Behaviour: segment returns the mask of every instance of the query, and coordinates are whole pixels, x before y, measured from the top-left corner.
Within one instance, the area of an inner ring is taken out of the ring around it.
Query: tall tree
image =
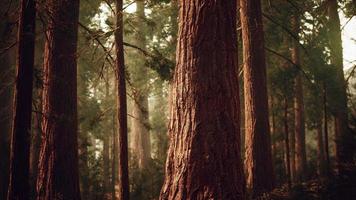
[[[131,139],[131,148],[135,155],[137,159],[138,164],[140,168],[145,168],[147,164],[151,157],[151,149],[149,129],[149,119],[148,96],[148,73],[147,69],[145,65],[145,57],[141,51],[137,51],[137,56],[134,64],[132,67],[132,71],[131,76],[133,88],[133,111]],[[145,0],[137,0],[136,3],[137,24],[137,28],[135,36],[135,42],[137,46],[142,50],[146,50],[145,27],[146,20],[145,11]]]
[[[179,34],[176,59],[177,63],[172,84],[171,109],[169,130],[170,142],[166,166],[166,174],[164,183],[160,196],[161,200],[172,199],[244,199],[244,178],[240,155],[240,136],[239,125],[240,121],[239,106],[239,91],[237,76],[237,36],[236,29],[237,1],[223,0],[218,1],[194,0],[184,0],[180,2],[179,17]]]
[[[335,124],[336,152],[337,167],[340,174],[347,174],[353,162],[353,142],[352,135],[349,129],[348,125],[347,100],[346,83],[343,70],[343,53],[341,36],[340,19],[338,13],[338,8],[339,8],[337,0],[327,0],[327,11],[329,19],[328,23],[329,33],[329,39],[331,63],[335,68],[336,75],[335,77],[336,83],[333,87],[335,91],[332,92],[338,96],[334,106]]]
[[[31,130],[32,105],[33,73],[34,68],[35,36],[35,19],[36,15],[35,0],[21,0],[21,9],[19,18],[18,35],[18,44],[17,67],[16,84],[14,102],[14,112],[12,133],[11,140],[10,165],[10,175],[8,199],[29,199],[29,182],[30,184],[29,175]]]
[[[268,115],[268,104],[266,72],[266,63],[264,47],[264,39],[261,4],[261,0],[240,0],[243,48],[244,68],[244,89],[245,111],[245,145],[246,151],[245,162],[245,166],[247,174],[247,187],[251,192],[253,199],[264,193],[273,189],[274,183],[274,176],[271,149],[271,144]]]
[[[299,182],[300,181],[305,180],[306,170],[306,156],[305,133],[305,128],[304,107],[304,103],[302,75],[300,69],[300,60],[299,43],[299,39],[300,25],[299,18],[297,14],[293,14],[291,19],[291,23],[293,31],[295,35],[296,39],[293,39],[291,52],[292,56],[292,60],[297,70],[296,76],[294,82],[294,92],[295,90],[294,103],[295,131],[294,137],[295,135],[295,177],[295,181]]]
[[[46,30],[46,36],[44,69],[43,114],[44,112],[42,127],[43,131],[42,142],[39,165],[39,173],[37,181],[37,186],[38,200],[63,199],[71,199],[80,200],[78,168],[77,120],[77,42],[78,28],[79,6],[79,0],[66,0],[60,1],[52,0],[48,0],[46,4],[48,19]]]
[[[123,1],[121,0],[116,0],[116,9],[117,7],[116,16],[115,43],[116,51],[116,76],[117,95],[118,93],[117,102],[117,107],[118,123],[117,121],[119,155],[118,156],[118,179],[119,177],[118,186],[118,200],[129,200],[129,189],[128,166],[128,160],[127,121],[127,103],[126,94],[125,71],[124,57],[123,40],[123,11],[122,13]]]

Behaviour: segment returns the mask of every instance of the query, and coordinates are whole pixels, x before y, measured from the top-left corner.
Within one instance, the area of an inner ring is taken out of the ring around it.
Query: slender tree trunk
[[[240,0],[240,12],[242,28],[244,67],[244,89],[245,111],[245,147],[246,151],[245,158],[245,166],[247,173],[247,187],[250,191],[253,199],[273,189],[274,185],[274,175],[272,162],[271,147],[268,113],[267,80],[266,79],[266,68],[264,46],[264,40],[261,4],[260,0]]]
[[[328,127],[328,123],[327,106],[327,95],[325,85],[324,83],[323,88],[323,106],[324,124],[324,148],[323,148],[325,153],[326,165],[327,175],[329,176],[331,171],[330,167],[330,163],[329,146],[329,140]]]
[[[317,130],[317,138],[318,156],[318,163],[317,161],[318,171],[319,177],[325,177],[326,173],[326,162],[325,158],[324,149],[323,132],[322,119],[320,119],[320,121],[317,125],[316,132]]]
[[[134,100],[133,105],[132,134],[131,148],[137,158],[137,161],[140,168],[145,168],[147,164],[151,158],[151,149],[149,129],[149,115],[148,102],[147,69],[145,65],[145,56],[141,52],[137,52],[137,57],[135,65],[133,68],[132,76]],[[136,0],[137,10],[136,9],[137,16],[137,33],[135,37],[136,41],[136,45],[142,49],[146,49],[145,28],[145,14],[144,10],[145,6],[145,0]]]
[[[0,61],[1,65],[0,70],[0,156],[1,160],[0,165],[0,199],[6,199],[8,190],[9,180],[9,170],[10,141],[13,108],[12,110],[13,103],[13,95],[14,71],[14,57],[15,53],[14,48],[11,48],[1,54],[0,55]],[[9,16],[4,16],[4,13],[0,12],[0,15],[5,17],[0,20],[0,49],[5,49],[12,45],[16,40],[15,34],[13,34],[15,28],[14,24]],[[8,3],[1,6],[8,8]]]
[[[329,31],[329,37],[331,60],[331,64],[335,66],[336,72],[336,84],[334,85],[336,96],[338,97],[336,105],[334,109],[335,121],[336,154],[337,166],[338,170],[341,175],[347,175],[353,162],[353,138],[348,126],[347,107],[347,96],[346,89],[347,87],[344,75],[343,68],[343,58],[341,34],[340,21],[338,13],[338,4],[337,0],[328,0],[328,9],[329,25],[328,23]]]
[[[305,130],[304,107],[303,86],[302,77],[300,71],[300,59],[299,44],[299,40],[293,40],[292,55],[292,61],[296,64],[298,69],[294,84],[295,90],[294,104],[295,122],[295,164],[296,173],[295,174],[295,181],[299,182],[305,180],[306,170],[306,155],[305,134]],[[295,13],[291,20],[293,31],[297,36],[300,31],[300,25],[299,18]]]
[[[161,200],[208,199],[232,199],[237,200],[245,198],[244,179],[240,154],[240,138],[239,123],[240,119],[239,108],[239,90],[237,76],[237,44],[236,22],[237,8],[236,1],[223,0],[217,1],[185,0],[180,2],[179,29],[179,35],[176,59],[177,63],[172,84],[171,110],[169,130],[170,142],[166,166],[166,175],[160,198]]]
[[[78,137],[77,128],[77,42],[78,28],[79,6],[79,0],[66,0],[60,1],[52,0],[48,0],[46,6],[49,15],[46,33],[45,57],[44,66],[45,72],[43,99],[43,110],[44,114],[43,123],[43,133],[39,167],[39,175],[37,181],[37,186],[38,200],[65,199],[80,200],[78,168],[78,146],[77,141]]]
[[[32,99],[34,60],[35,30],[35,19],[36,15],[35,2],[34,0],[21,0],[21,9],[18,30],[18,50],[16,84],[14,102],[14,109],[13,126],[11,140],[10,165],[10,179],[9,184],[8,199],[22,199],[24,200],[29,199],[30,194],[29,185],[30,181],[29,170],[31,131],[32,103]]]
[[[109,193],[108,193],[110,186],[110,158],[109,156],[110,152],[110,147],[109,149],[110,144],[110,140],[109,135],[105,131],[103,138],[103,170],[104,186],[103,184],[105,199],[108,199],[109,197]]]
[[[112,162],[111,181],[112,185],[111,186],[111,190],[112,198],[110,199],[115,200],[116,198],[116,191],[115,189],[118,184],[119,184],[119,180],[117,174],[118,164],[117,155],[119,154],[118,145],[117,129],[117,125],[115,121],[116,119],[116,115],[113,115],[113,122],[112,143]],[[115,91],[117,87],[118,86],[115,86]],[[116,83],[115,85],[117,85]],[[117,95],[116,93],[115,95]],[[116,113],[116,110],[115,111]]]
[[[116,20],[115,42],[116,48],[116,68],[117,88],[118,94],[117,105],[118,123],[117,121],[119,155],[118,156],[119,160],[118,173],[119,182],[118,187],[118,200],[129,200],[129,189],[128,166],[128,152],[127,129],[127,103],[126,94],[125,71],[124,59],[123,38],[123,17],[122,8],[123,4],[122,0],[116,0],[116,9],[117,7]]]
[[[289,137],[289,133],[288,116],[288,101],[287,97],[285,97],[284,102],[284,123],[285,141],[285,146],[286,164],[286,169],[287,179],[288,189],[291,189],[292,182],[291,181],[291,172],[290,155],[290,150]]]

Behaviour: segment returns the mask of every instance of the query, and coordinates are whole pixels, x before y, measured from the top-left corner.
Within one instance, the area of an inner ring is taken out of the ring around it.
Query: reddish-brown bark
[[[247,187],[250,191],[253,198],[258,196],[273,189],[274,185],[274,176],[271,151],[271,146],[269,125],[268,116],[268,105],[267,88],[265,55],[264,46],[264,39],[261,4],[260,0],[240,0],[240,12],[242,28],[244,75],[244,89],[245,111],[245,167],[247,174]]]
[[[20,199],[24,200],[29,199],[29,182],[30,184],[29,176],[31,129],[32,105],[32,88],[34,64],[35,29],[35,19],[36,15],[35,2],[34,0],[21,0],[21,7],[18,30],[18,44],[17,67],[16,84],[14,102],[14,111],[13,126],[11,140],[10,165],[10,179],[9,184],[8,199]]]
[[[116,6],[117,10],[116,15],[116,27],[115,36],[116,58],[116,68],[117,88],[118,94],[117,101],[117,105],[118,123],[117,121],[119,155],[118,156],[118,175],[119,181],[117,189],[118,191],[118,200],[129,200],[129,189],[128,166],[128,158],[127,123],[127,103],[126,94],[125,71],[124,59],[123,38],[123,19],[122,8],[123,4],[122,0],[116,0]]]
[[[286,164],[285,162],[286,167],[287,183],[289,190],[291,187],[291,177],[290,152],[289,135],[288,115],[288,99],[289,98],[285,97],[284,102],[284,124],[285,142],[285,158]]]
[[[77,42],[78,28],[79,6],[79,0],[65,0],[61,1],[53,0],[47,0],[46,5],[48,15],[48,22],[46,30],[46,37],[44,69],[43,114],[42,128],[43,132],[39,166],[39,173],[37,181],[37,186],[38,200],[66,199],[79,200],[80,198],[78,168],[77,115]]]
[[[240,154],[240,135],[239,126],[240,122],[238,82],[237,77],[237,43],[236,24],[237,6],[236,1],[222,0],[217,1],[205,0],[184,0],[180,2],[179,17],[179,34],[176,59],[177,63],[172,84],[171,109],[169,129],[170,145],[167,159],[165,180],[160,196],[160,200],[181,200],[228,199],[235,200],[244,199],[244,178]]]

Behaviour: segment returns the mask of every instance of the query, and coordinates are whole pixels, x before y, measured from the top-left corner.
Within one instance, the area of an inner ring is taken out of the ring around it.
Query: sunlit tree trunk
[[[209,199],[244,199],[244,178],[240,154],[239,107],[239,91],[237,76],[237,45],[236,22],[237,8],[236,1],[222,0],[218,1],[184,0],[180,2],[179,17],[179,34],[176,59],[177,63],[172,84],[171,110],[169,129],[170,145],[167,158],[165,179],[160,196],[160,200]]]
[[[29,191],[30,177],[29,173],[30,163],[30,152],[31,130],[32,104],[32,98],[34,61],[35,29],[35,19],[36,15],[35,2],[34,0],[21,0],[21,4],[18,31],[18,41],[17,64],[16,83],[14,103],[14,110],[13,125],[11,139],[10,164],[10,176],[8,196],[8,200],[16,199],[20,199],[24,200],[29,199],[30,194]]]
[[[148,88],[148,77],[147,68],[145,65],[145,56],[139,51],[137,51],[137,57],[135,63],[133,67],[131,75],[133,87],[133,115],[131,132],[132,136],[131,143],[131,149],[137,158],[137,161],[140,168],[145,168],[151,157],[151,148],[149,130]],[[136,45],[140,48],[144,50],[146,49],[145,28],[145,0],[137,0],[136,2],[137,8],[136,12],[137,16],[137,32],[135,37]]]
[[[247,174],[247,187],[250,191],[253,198],[260,196],[260,195],[273,189],[274,185],[274,175],[272,162],[271,147],[268,113],[268,105],[267,88],[265,55],[264,48],[264,40],[261,4],[260,0],[240,0],[240,12],[242,28],[244,67],[244,90],[245,112],[245,166]]]
[[[43,133],[39,167],[39,175],[37,181],[37,186],[38,200],[67,199],[80,200],[78,168],[77,119],[77,40],[78,30],[79,0],[65,0],[61,1],[49,0],[45,3],[49,15],[46,30],[46,37],[44,71],[43,114]]]
[[[329,32],[329,42],[330,46],[331,64],[336,68],[336,83],[333,87],[338,98],[334,109],[335,121],[335,128],[336,150],[337,169],[342,176],[348,174],[352,164],[353,164],[353,138],[348,126],[347,107],[347,96],[346,89],[347,87],[344,75],[343,68],[343,55],[341,35],[340,21],[338,13],[338,0],[327,0],[328,8],[328,15],[329,19],[328,24]]]
[[[126,94],[125,71],[124,57],[123,40],[123,12],[122,14],[123,0],[116,0],[116,6],[117,10],[116,15],[115,43],[116,55],[116,60],[115,64],[116,66],[115,70],[116,74],[117,90],[118,97],[117,98],[117,119],[118,147],[118,177],[119,179],[117,187],[117,194],[119,200],[129,200],[129,189],[128,166],[128,157],[127,118],[127,103]]]

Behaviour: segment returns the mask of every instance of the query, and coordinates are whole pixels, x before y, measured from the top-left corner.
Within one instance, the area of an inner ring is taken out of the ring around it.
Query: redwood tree
[[[240,156],[239,105],[239,98],[237,74],[237,38],[236,29],[237,1],[223,0],[216,1],[208,0],[181,0],[179,14],[179,34],[176,59],[177,63],[172,84],[171,109],[169,129],[170,145],[167,160],[165,181],[159,198],[163,200],[173,199],[177,200],[190,199],[244,199],[244,178]]]
[[[77,40],[78,30],[79,0],[65,0],[61,1],[53,0],[47,0],[46,5],[48,16],[46,32],[46,43],[45,48],[44,71],[43,112],[43,120],[42,127],[43,131],[42,142],[39,165],[39,172],[37,182],[37,186],[38,200],[63,199],[80,200],[78,168],[77,120]]]
[[[36,15],[35,2],[34,0],[21,0],[21,7],[18,30],[18,44],[17,67],[16,83],[14,103],[14,111],[13,126],[11,140],[10,165],[10,175],[8,199],[23,199],[21,200],[29,199],[29,180],[30,148],[31,134],[32,100],[32,89],[34,62],[35,27],[35,19]]]
[[[118,129],[118,141],[119,151],[118,160],[119,158],[118,167],[118,179],[119,179],[117,188],[118,190],[118,200],[129,200],[129,189],[128,166],[128,157],[127,118],[127,103],[126,94],[125,71],[124,57],[123,40],[123,16],[122,12],[123,0],[116,0],[116,6],[117,10],[116,15],[115,43],[116,51],[116,71],[117,85],[116,83],[118,94],[117,101]]]
[[[240,0],[240,10],[242,29],[244,68],[244,88],[245,110],[245,145],[246,151],[245,162],[245,166],[247,174],[247,187],[252,194],[252,197],[256,197],[273,189],[274,183],[274,176],[272,160],[269,124],[267,87],[266,72],[266,64],[264,46],[264,39],[261,4],[261,0]]]

